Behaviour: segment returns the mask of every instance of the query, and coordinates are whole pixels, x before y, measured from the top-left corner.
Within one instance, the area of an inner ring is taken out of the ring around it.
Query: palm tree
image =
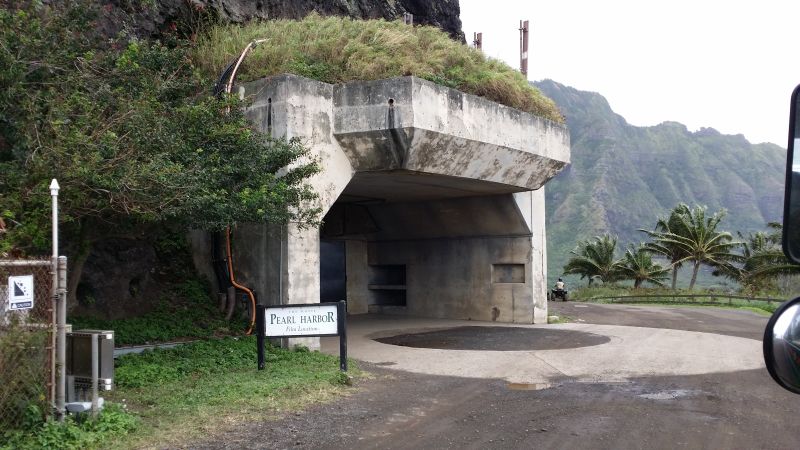
[[[768,228],[772,231],[750,233],[746,236],[738,233],[739,238],[743,240],[741,244],[741,254],[738,260],[742,267],[729,263],[721,266],[715,271],[715,275],[722,275],[735,280],[742,286],[742,290],[753,293],[770,286],[779,276],[800,273],[800,266],[790,263],[781,250],[782,232],[782,225],[777,223],[767,223]]]
[[[622,271],[626,277],[634,281],[634,289],[638,289],[644,282],[648,282],[660,286],[664,285],[662,281],[667,279],[670,269],[653,263],[650,250],[643,243],[636,247],[630,245],[622,259]]]
[[[571,252],[574,256],[570,259],[564,267],[564,274],[577,274],[581,276],[581,279],[588,278],[590,286],[595,279],[598,279],[604,283],[608,283],[620,279],[621,273],[621,260],[613,258],[616,250],[617,238],[607,234],[602,236],[597,236],[590,240],[582,242]]]
[[[731,252],[741,243],[733,241],[730,232],[717,231],[717,227],[726,213],[724,209],[706,218],[706,207],[697,206],[692,209],[676,215],[677,225],[668,232],[653,232],[653,236],[656,243],[664,248],[674,247],[682,256],[672,264],[679,264],[685,262],[693,262],[693,270],[689,288],[693,290],[700,265],[705,264],[715,267],[720,267],[741,257]]]
[[[643,245],[651,252],[662,255],[670,261],[672,271],[671,286],[672,290],[676,289],[678,271],[682,265],[682,261],[687,256],[681,246],[671,244],[671,243],[659,241],[658,238],[662,233],[672,233],[680,235],[686,234],[682,227],[683,223],[680,219],[680,216],[691,212],[687,204],[681,203],[674,207],[667,218],[659,218],[653,231],[645,230],[638,230],[646,233],[654,240]]]

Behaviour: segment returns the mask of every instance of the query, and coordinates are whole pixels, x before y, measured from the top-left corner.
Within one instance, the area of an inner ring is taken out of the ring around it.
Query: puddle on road
[[[639,394],[638,397],[653,400],[672,400],[693,395],[694,395],[698,392],[694,390],[680,389],[674,390],[668,390],[645,394]]]
[[[507,383],[507,388],[511,390],[520,390],[531,391],[548,389],[552,387],[553,385],[549,383]]]

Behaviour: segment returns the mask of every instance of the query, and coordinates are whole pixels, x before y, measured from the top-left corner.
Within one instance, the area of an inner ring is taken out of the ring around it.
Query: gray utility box
[[[98,389],[108,391],[113,388],[114,364],[113,354],[114,350],[114,332],[109,330],[77,330],[66,334],[66,372],[67,378],[73,380],[71,388],[77,390],[91,389],[92,381],[92,350],[91,339],[92,335],[97,335],[98,343]]]

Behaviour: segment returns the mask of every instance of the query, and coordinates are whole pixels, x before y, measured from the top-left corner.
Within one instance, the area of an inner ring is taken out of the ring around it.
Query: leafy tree
[[[783,253],[781,246],[782,236],[782,226],[778,223],[767,223],[769,230],[750,233],[746,236],[741,233],[737,233],[742,242],[740,249],[741,253],[735,264],[733,262],[720,266],[713,275],[721,275],[737,281],[745,292],[754,293],[774,286],[778,278],[783,275],[790,275],[800,273],[800,266],[790,263]]]
[[[637,246],[629,246],[621,261],[621,271],[625,278],[634,280],[634,289],[639,288],[645,281],[658,286],[663,286],[663,280],[668,279],[669,268],[663,268],[661,265],[653,263],[651,252],[644,243]]]
[[[589,286],[596,278],[606,284],[621,279],[622,262],[614,257],[618,238],[607,235],[597,236],[592,239],[582,242],[571,252],[574,256],[569,259],[563,270],[565,274],[575,274],[580,275],[581,279],[588,278]]]
[[[738,255],[731,252],[740,244],[733,241],[730,233],[716,230],[726,213],[723,209],[707,218],[705,207],[696,206],[688,211],[676,215],[677,224],[668,231],[651,232],[656,245],[666,249],[674,247],[678,254],[684,255],[672,264],[678,264],[689,261],[693,263],[693,271],[689,289],[693,289],[700,266],[704,264],[714,267],[719,267],[737,259]]]
[[[690,213],[689,207],[685,203],[681,203],[674,207],[667,218],[659,218],[653,231],[645,230],[639,230],[646,233],[655,240],[643,244],[650,252],[662,255],[669,260],[672,268],[671,287],[674,291],[676,288],[678,271],[681,267],[684,260],[687,255],[684,247],[667,241],[658,240],[659,236],[664,233],[673,233],[679,235],[687,235],[686,230],[682,229],[683,223],[680,216]]]
[[[6,218],[6,231],[0,235],[0,252],[27,254],[45,253],[49,243],[49,181],[56,177],[62,187],[59,198],[62,228],[70,255],[71,300],[87,256],[95,243],[113,237],[134,237],[149,234],[157,225],[169,222],[187,227],[215,230],[241,222],[264,221],[312,223],[319,213],[312,205],[315,195],[305,180],[320,169],[301,142],[269,138],[252,131],[237,99],[208,96],[211,81],[202,78],[187,55],[190,42],[173,39],[169,43],[129,41],[123,36],[109,42],[98,38],[95,5],[87,0],[48,3],[26,2],[0,10],[0,175],[0,217]]]

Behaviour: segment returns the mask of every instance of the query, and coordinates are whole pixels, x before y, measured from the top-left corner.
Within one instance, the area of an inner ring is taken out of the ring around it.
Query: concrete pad
[[[534,325],[504,324],[492,322],[377,316],[361,317],[350,319],[348,326],[348,357],[414,373],[477,378],[500,378],[512,383],[545,383],[564,378],[589,382],[616,382],[644,376],[690,375],[731,372],[764,367],[761,351],[761,342],[753,339],[699,332],[625,326],[584,324]],[[500,351],[448,350],[405,347],[380,343],[372,339],[463,326],[503,326],[573,330],[610,337],[609,343],[580,348],[530,351]],[[338,338],[322,338],[322,351],[337,355]]]

